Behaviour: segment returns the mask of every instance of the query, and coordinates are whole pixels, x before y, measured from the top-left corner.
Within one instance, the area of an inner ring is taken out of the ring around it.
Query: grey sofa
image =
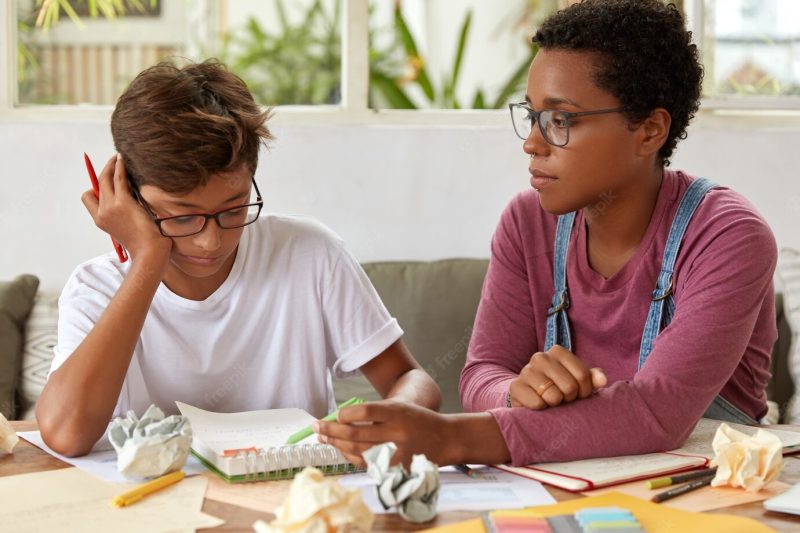
[[[404,338],[411,351],[420,363],[439,383],[443,395],[442,412],[461,412],[458,384],[488,263],[486,259],[448,259],[429,262],[380,262],[363,264],[364,268],[390,312],[397,318],[405,333]],[[33,405],[45,382],[57,333],[57,294],[37,291],[38,280],[23,277],[14,284],[0,284],[0,342],[0,362],[0,378],[5,378],[16,398],[9,413],[9,418],[33,418]],[[768,388],[769,397],[778,404],[783,412],[794,390],[787,363],[791,333],[784,317],[781,297],[777,300],[779,337],[774,350],[772,368],[773,377]],[[333,381],[336,400],[340,402],[356,395],[375,400],[377,395],[363,377]],[[9,404],[0,405],[5,411]]]

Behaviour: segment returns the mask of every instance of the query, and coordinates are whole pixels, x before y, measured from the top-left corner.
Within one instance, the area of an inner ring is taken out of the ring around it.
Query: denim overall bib
[[[651,351],[653,342],[659,332],[669,324],[673,317],[675,306],[673,298],[673,272],[681,242],[690,221],[698,205],[708,191],[717,185],[707,179],[699,178],[692,182],[683,195],[670,229],[656,286],[651,296],[651,302],[641,341],[638,364],[638,370],[642,367]],[[554,252],[554,284],[555,290],[551,306],[548,311],[544,352],[558,344],[572,352],[570,328],[566,310],[570,305],[566,283],[566,266],[569,241],[576,212],[558,216]],[[702,416],[708,418],[749,425],[755,425],[759,423],[718,394]]]

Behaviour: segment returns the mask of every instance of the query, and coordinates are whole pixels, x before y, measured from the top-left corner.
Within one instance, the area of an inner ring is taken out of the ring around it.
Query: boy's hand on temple
[[[172,240],[161,235],[158,228],[132,194],[121,155],[115,155],[107,162],[98,178],[100,192],[99,199],[95,197],[93,190],[86,190],[81,197],[82,201],[98,227],[110,235],[125,247],[135,260],[138,256],[153,255],[164,262],[162,267],[166,268],[172,246]]]
[[[438,464],[448,464],[452,461],[444,455],[451,447],[447,439],[452,437],[452,432],[448,431],[449,422],[447,417],[418,405],[390,400],[382,400],[344,408],[339,411],[337,422],[318,421],[314,423],[313,427],[320,441],[334,446],[339,449],[348,461],[359,466],[365,466],[361,453],[376,445],[390,441],[397,445],[398,450],[393,459],[393,463],[402,462],[408,469],[413,454],[424,453],[428,459]]]
[[[512,407],[520,406],[538,410],[589,397],[594,389],[604,387],[607,383],[607,378],[601,368],[589,368],[575,355],[563,347],[557,345],[546,352],[535,353],[516,379],[512,380],[509,390]]]

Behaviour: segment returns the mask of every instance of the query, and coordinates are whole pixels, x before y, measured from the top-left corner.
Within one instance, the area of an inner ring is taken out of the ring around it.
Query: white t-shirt
[[[395,319],[390,316],[359,264],[345,249],[341,239],[323,225],[306,217],[267,215],[244,229],[232,270],[222,285],[204,301],[187,300],[170,291],[163,283],[158,288],[145,321],[113,415],[124,416],[130,409],[141,415],[152,402],[168,413],[176,413],[176,400],[216,412],[229,412],[297,406],[320,418],[335,408],[330,374],[341,377],[351,374],[399,339],[403,333]],[[58,338],[50,374],[59,368],[92,329],[130,269],[130,263],[120,264],[113,252],[79,265],[68,281],[59,300]]]

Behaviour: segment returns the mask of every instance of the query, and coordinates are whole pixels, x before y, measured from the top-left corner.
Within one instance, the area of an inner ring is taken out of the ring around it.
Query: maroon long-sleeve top
[[[544,345],[546,316],[553,294],[553,247],[557,217],[541,209],[537,192],[531,189],[516,196],[504,212],[492,240],[491,259],[460,384],[462,404],[467,411],[490,411],[497,421],[511,453],[513,465],[669,450],[680,446],[717,393],[756,420],[767,412],[765,387],[769,378],[770,354],[776,338],[773,279],[777,253],[775,240],[769,226],[746,199],[725,187],[711,190],[704,198],[688,228],[679,253],[674,276],[675,315],[671,323],[660,333],[644,366],[637,372],[641,336],[671,223],[681,197],[693,177],[666,169],[651,221],[635,255],[609,279],[592,270],[587,259],[587,235],[583,213],[577,214],[570,242],[567,267],[573,352],[590,367],[603,367],[610,384],[588,398],[541,411],[504,407],[510,382]]]

